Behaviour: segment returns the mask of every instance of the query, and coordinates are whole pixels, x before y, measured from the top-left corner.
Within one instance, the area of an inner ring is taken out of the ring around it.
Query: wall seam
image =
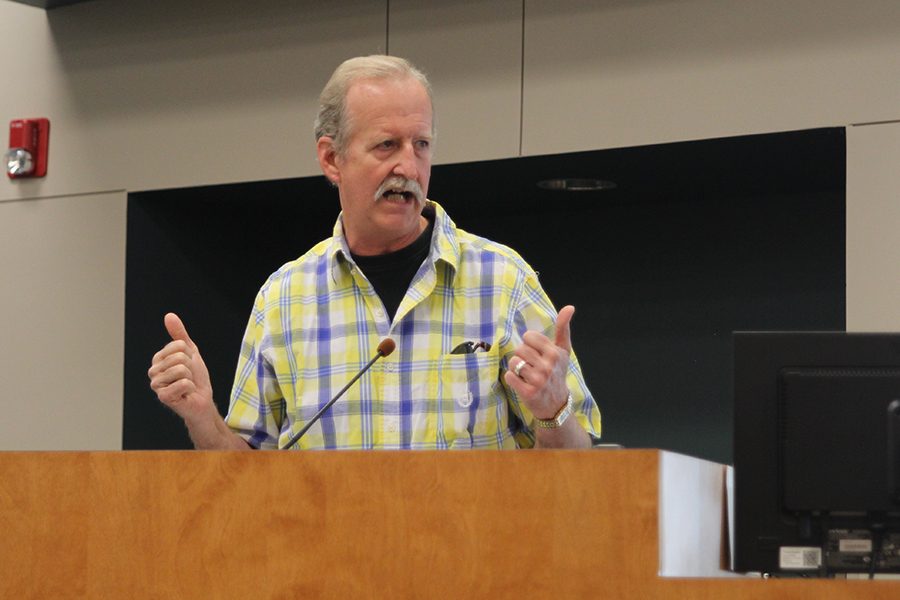
[[[385,54],[390,56],[390,51],[389,47],[390,41],[390,0],[386,0],[386,10],[385,33]]]
[[[519,138],[518,157],[523,156],[524,136],[524,89],[525,67],[525,8],[526,0],[522,0],[521,21],[521,40],[520,63],[520,93]]]

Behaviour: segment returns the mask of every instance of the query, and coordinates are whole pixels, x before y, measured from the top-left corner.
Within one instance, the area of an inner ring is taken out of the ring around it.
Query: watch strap
[[[552,419],[540,419],[536,417],[534,418],[533,423],[535,427],[546,429],[554,429],[562,426],[572,413],[573,405],[573,401],[571,393],[569,393],[567,398],[566,403]]]

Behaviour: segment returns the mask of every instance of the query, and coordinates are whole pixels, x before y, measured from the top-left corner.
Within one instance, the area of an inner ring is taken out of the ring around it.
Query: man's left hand
[[[516,393],[535,417],[541,419],[552,419],[565,406],[569,393],[566,382],[571,346],[570,323],[575,310],[573,306],[567,305],[560,310],[557,319],[554,340],[536,331],[527,331],[523,337],[524,343],[514,351],[514,357],[509,360],[509,369],[504,375],[505,381]]]

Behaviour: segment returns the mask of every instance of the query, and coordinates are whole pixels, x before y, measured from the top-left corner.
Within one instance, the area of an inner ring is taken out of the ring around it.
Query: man
[[[298,442],[300,448],[441,448],[588,447],[600,431],[600,415],[571,352],[569,324],[575,308],[566,306],[557,314],[538,283],[536,273],[511,249],[457,229],[438,204],[426,200],[434,139],[432,94],[425,76],[403,59],[385,56],[353,58],[340,65],[322,92],[316,127],[317,153],[322,172],[338,189],[342,211],[332,236],[274,273],[259,291],[243,340],[228,416],[223,420],[215,407],[208,373],[199,351],[177,316],[168,313],[164,323],[173,340],[154,356],[148,377],[160,400],[183,418],[197,449],[281,448],[373,356],[382,338],[393,338],[397,351],[377,363]]]

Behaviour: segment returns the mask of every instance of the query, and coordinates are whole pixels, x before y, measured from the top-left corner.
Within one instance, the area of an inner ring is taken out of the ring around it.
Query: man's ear
[[[329,136],[321,136],[317,142],[317,155],[319,164],[321,169],[324,174],[333,184],[338,185],[340,182],[340,169],[337,163],[338,156],[334,146],[334,140]]]

